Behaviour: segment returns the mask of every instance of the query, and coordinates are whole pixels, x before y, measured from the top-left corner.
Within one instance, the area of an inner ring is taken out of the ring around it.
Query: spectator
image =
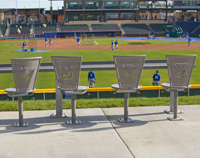
[[[153,75],[153,83],[151,83],[155,86],[159,86],[160,84],[160,79],[161,77],[159,73],[158,75],[159,71],[157,70],[156,69],[156,74]]]
[[[95,81],[96,83],[95,73],[91,70],[88,74],[88,76],[89,88],[93,88],[94,86]]]

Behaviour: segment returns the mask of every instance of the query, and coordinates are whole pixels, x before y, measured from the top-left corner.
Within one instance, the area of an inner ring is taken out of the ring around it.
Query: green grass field
[[[196,58],[195,68],[193,72],[191,80],[191,84],[200,84],[199,77],[200,79],[200,51],[198,50],[155,50],[135,51],[131,50],[127,51],[109,51],[95,50],[97,51],[91,50],[49,50],[52,52],[45,53],[41,53],[13,52],[16,50],[20,50],[21,48],[16,46],[17,43],[22,43],[24,40],[12,40],[8,41],[0,41],[0,64],[10,63],[10,58],[18,58],[33,57],[42,56],[42,62],[51,62],[51,56],[83,56],[83,61],[109,61],[113,60],[113,55],[146,55],[146,60],[153,59],[165,59],[165,55],[174,54],[172,55],[191,54],[197,54],[197,60]],[[96,87],[110,87],[111,84],[117,83],[117,77],[115,71],[95,71],[97,80],[95,86]],[[40,89],[47,88],[55,88],[55,74],[52,72],[48,73],[39,73],[36,85],[36,88]],[[159,41],[153,40],[132,42],[119,39],[119,45],[124,45],[131,44],[129,45],[139,44],[143,45],[152,44],[173,44],[178,42],[170,41]],[[12,74],[0,74],[0,89],[4,89],[10,87],[14,87],[14,82]],[[152,76],[155,72],[155,70],[143,70],[140,82],[143,86],[150,86],[152,83]],[[161,74],[161,82],[168,82],[168,73],[166,69],[162,69],[158,72]],[[87,76],[87,72],[81,71],[80,84],[84,85],[88,85]],[[103,39],[95,39],[98,43],[100,45],[110,44],[111,38]],[[62,40],[61,38],[57,40]],[[115,40],[115,38],[112,39]]]

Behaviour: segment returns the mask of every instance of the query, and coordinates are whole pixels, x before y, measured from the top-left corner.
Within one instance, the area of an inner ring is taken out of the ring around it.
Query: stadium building
[[[159,19],[168,20],[169,18],[173,18],[185,20],[187,18],[192,18],[198,20],[199,18],[200,0],[161,0],[163,1],[157,0],[148,1],[146,0],[64,0],[64,13],[65,21],[71,21],[94,20],[104,21],[109,20],[133,20],[137,21],[140,20],[155,19],[155,20]]]
[[[48,36],[49,37],[62,37],[73,36],[76,32],[78,36],[82,33],[89,35],[102,36],[147,36],[149,32],[155,32],[156,36],[164,36],[166,29],[169,29],[171,37],[179,37],[184,32],[188,32],[192,36],[199,36],[200,32],[200,23],[199,21],[200,17],[199,13],[200,7],[200,0],[154,0],[150,1],[142,0],[63,0],[63,7],[59,10],[52,10],[52,5],[48,11],[43,8],[28,9],[28,8],[17,9],[17,14],[15,9],[0,10],[1,16],[1,23],[5,23],[0,26],[0,37],[16,37],[20,38],[27,37],[36,37],[40,38]],[[53,1],[58,1],[56,0],[50,0],[51,5]]]

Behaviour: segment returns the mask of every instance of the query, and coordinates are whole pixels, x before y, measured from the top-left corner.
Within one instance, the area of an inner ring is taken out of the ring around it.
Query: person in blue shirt
[[[192,45],[191,44],[191,38],[189,36],[188,41],[188,46]]]
[[[153,40],[155,37],[155,32],[153,30],[152,35]]]
[[[91,70],[88,74],[88,76],[89,88],[93,88],[94,86],[95,81],[96,83],[95,73]]]
[[[166,28],[166,37],[169,37],[169,32]]]
[[[47,46],[47,38],[45,38],[45,46]]]
[[[49,41],[49,46],[53,45],[52,38],[50,38]]]
[[[77,41],[79,47],[80,45],[80,38],[78,36]]]
[[[111,44],[111,48],[113,52],[114,50],[114,41],[112,39]]]
[[[160,85],[160,81],[161,77],[159,73],[158,75],[159,71],[157,70],[156,69],[156,74],[153,75],[153,85],[155,86],[159,86]]]
[[[76,39],[76,33],[74,33],[74,39]]]
[[[115,50],[118,50],[118,41],[116,39],[115,44]]]
[[[189,38],[189,34],[190,33],[186,32],[186,38]]]
[[[26,42],[24,40],[22,47],[23,51],[25,51],[26,47]]]

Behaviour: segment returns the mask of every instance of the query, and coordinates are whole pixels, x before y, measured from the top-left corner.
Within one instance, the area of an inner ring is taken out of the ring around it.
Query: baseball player
[[[118,50],[118,41],[116,39],[115,44],[115,50]]]
[[[160,84],[160,79],[161,77],[159,73],[158,75],[159,71],[157,70],[156,69],[156,74],[153,75],[153,83],[151,83],[155,86],[159,86]]]
[[[78,36],[77,41],[79,47],[80,45],[80,38]]]
[[[153,30],[152,34],[152,38],[155,39],[155,32]]]
[[[188,46],[192,45],[191,44],[191,38],[189,36],[188,41]]]
[[[47,38],[45,38],[45,46],[47,46]]]
[[[91,70],[88,74],[88,76],[89,88],[93,88],[94,86],[95,80],[96,82],[95,73]]]
[[[114,41],[112,39],[111,44],[111,48],[113,52],[114,50]]]
[[[25,51],[26,47],[26,42],[24,40],[22,47],[23,51]]]
[[[49,46],[53,45],[52,38],[50,38],[49,41]]]

